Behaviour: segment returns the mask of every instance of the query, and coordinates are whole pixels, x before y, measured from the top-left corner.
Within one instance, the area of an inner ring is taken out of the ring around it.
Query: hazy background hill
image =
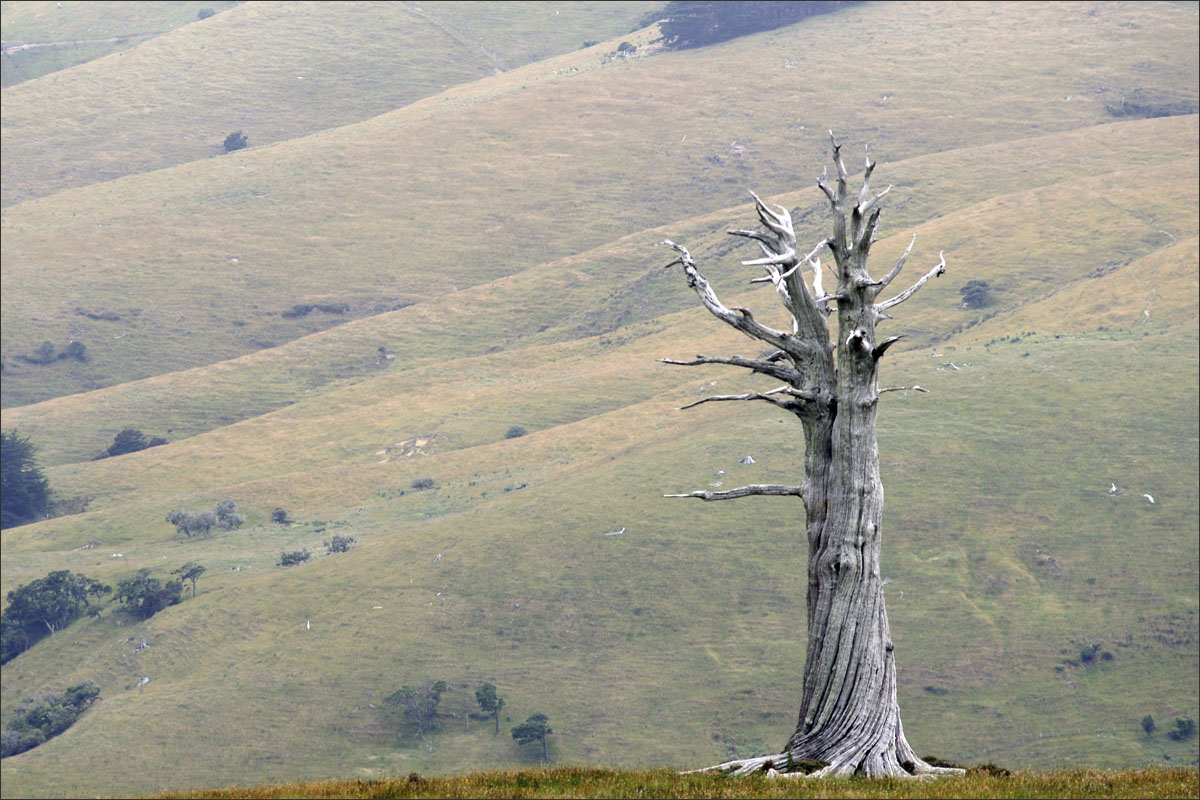
[[[880,425],[889,536],[885,554],[906,729],[921,753],[1029,766],[1194,763],[1197,744],[1144,735],[1139,720],[1197,716],[1197,604],[1197,10],[1190,4],[862,4],[771,32],[685,52],[655,51],[655,29],[628,32],[654,4],[243,4],[104,57],[4,88],[3,427],[32,437],[54,490],[86,510],[3,532],[2,592],[61,568],[114,582],[138,568],[206,564],[198,595],[135,626],[114,611],[76,623],[3,666],[4,721],[19,698],[92,678],[104,697],[68,732],[2,764],[5,796],[127,792],[272,779],[466,770],[525,761],[506,729],[538,710],[552,717],[551,755],[568,763],[691,766],[775,746],[791,732],[803,661],[801,507],[769,500],[699,506],[660,498],[667,491],[793,478],[803,446],[797,426],[766,409],[675,408],[703,395],[751,388],[725,372],[668,368],[655,360],[746,346],[706,317],[655,241],[686,241],[726,301],[775,312],[724,229],[749,223],[748,187],[789,206],[807,240],[825,235],[824,200],[814,186],[834,127],[856,163],[868,142],[892,191],[876,263],[888,264],[915,234],[914,275],[944,250],[951,271],[900,308],[891,330],[911,337],[885,371],[893,385],[922,384],[931,394],[887,394]],[[430,752],[381,697],[426,677],[451,683]],[[197,510],[234,497],[248,524],[206,539],[180,540],[163,518],[173,507]],[[498,736],[466,715],[481,680],[497,684],[511,720]],[[126,426],[171,439],[164,447],[92,462]],[[88,360],[27,361],[41,342],[86,344]],[[958,290],[970,279],[990,283],[991,303],[966,309]],[[320,556],[299,568],[276,568],[280,551],[303,546]],[[250,135],[250,149],[209,158],[234,128]],[[352,552],[327,557],[321,543],[337,532],[357,538]],[[1089,666],[1079,653],[1094,644],[1113,657]],[[6,3],[3,26],[28,24]],[[297,523],[268,522],[281,505]]]

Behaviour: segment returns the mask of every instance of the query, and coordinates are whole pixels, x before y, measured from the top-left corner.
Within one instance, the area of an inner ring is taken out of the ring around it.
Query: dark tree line
[[[16,708],[9,724],[0,735],[0,757],[6,757],[24,752],[63,732],[73,724],[78,718],[99,696],[100,688],[90,681],[68,688],[63,694],[51,693],[44,694],[22,704]]]
[[[0,528],[8,528],[31,521],[46,513],[50,504],[50,490],[49,483],[36,463],[35,456],[36,449],[29,439],[14,431],[0,434]]]
[[[666,18],[661,25],[664,46],[678,50],[700,47],[725,41],[746,35],[790,25],[812,15],[828,12],[852,4],[856,0],[763,0],[756,2],[743,2],[731,0],[715,0],[707,2],[680,0],[668,3],[659,16]]]
[[[42,639],[69,625],[86,609],[90,607],[92,598],[99,598],[112,591],[110,587],[97,580],[65,570],[60,570],[7,592],[8,605],[0,616],[0,663],[5,663],[31,647]]]

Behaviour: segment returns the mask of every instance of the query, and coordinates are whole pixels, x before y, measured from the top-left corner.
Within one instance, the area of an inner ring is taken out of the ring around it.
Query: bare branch
[[[914,233],[910,243],[891,270],[879,281],[880,288],[886,287],[900,272],[915,243],[916,233]]]
[[[689,361],[682,361],[670,359],[658,359],[662,363],[671,365],[694,366],[705,364],[722,364],[743,367],[756,373],[768,375],[794,385],[800,382],[802,378],[799,372],[789,366],[775,362],[762,361],[735,356],[724,357],[697,355],[696,359]]]
[[[902,334],[897,336],[889,337],[874,348],[872,352],[872,357],[876,360],[880,359],[886,351],[889,348],[898,341],[903,338],[904,338]]]
[[[869,153],[866,158],[861,188],[857,205],[861,210],[865,201],[869,195],[870,190],[869,187],[870,177],[876,164],[870,158]],[[864,209],[861,213],[866,213]]]
[[[930,278],[942,275],[946,270],[946,263],[944,257],[944,251],[939,254],[940,260],[938,264],[921,278],[912,286],[900,294],[890,299],[876,305],[876,310],[881,311],[897,305],[910,297],[926,283]]]
[[[710,396],[681,406],[679,410],[685,410],[708,402],[721,401],[739,401],[762,400],[789,411],[794,411],[797,405],[791,400],[782,400],[771,395],[785,394],[802,401],[810,401],[816,399],[816,393],[794,389],[790,386],[782,386],[775,389],[761,393],[751,392],[738,395],[724,395]]]
[[[896,391],[915,391],[925,393],[930,391],[917,385],[906,387],[889,387],[877,390],[879,394]]]
[[[829,133],[832,145],[833,159],[838,172],[839,184],[844,184],[848,177],[848,173],[841,157],[840,150],[841,146],[837,141],[832,129]]]
[[[830,204],[836,207],[836,196],[834,192],[825,182],[827,175],[827,168],[825,168],[822,173],[817,182],[818,187],[819,187],[829,200]]]
[[[679,258],[667,265],[669,267],[679,264],[683,267],[689,286],[694,289],[704,305],[711,313],[729,325],[753,338],[758,339],[786,352],[798,355],[805,349],[803,344],[792,336],[765,326],[754,320],[752,316],[743,309],[740,314],[728,308],[721,302],[704,276],[697,271],[695,262],[686,248],[668,239],[661,243],[670,247],[680,254]]]
[[[724,395],[710,396],[681,406],[679,410],[685,410],[708,402],[725,401],[740,401],[761,400],[790,411],[793,405],[787,400],[782,400],[771,395],[785,392],[789,387],[781,387],[764,393],[757,393],[751,392],[738,395]]]
[[[794,486],[753,484],[726,491],[714,492],[703,490],[699,490],[683,494],[668,494],[663,496],[667,498],[697,498],[707,501],[734,499],[742,497],[757,495],[803,497],[802,487]]]
[[[828,243],[828,239],[822,239],[804,258],[799,260],[795,266],[777,276],[782,280],[791,276],[793,272],[803,267],[805,263],[813,263],[815,268],[818,272],[821,264],[819,259],[814,260],[814,256]],[[751,283],[767,282],[776,280],[771,276],[763,276],[751,279]],[[818,276],[813,280],[819,294],[823,294],[820,288],[820,277]],[[736,235],[743,235],[750,232],[732,231],[727,232]],[[745,265],[750,265],[756,262],[741,262]]]
[[[751,190],[750,195],[754,198],[759,218],[767,228],[781,237],[794,243],[794,232],[790,215],[786,208],[777,205],[778,212],[771,209]]]
[[[858,207],[860,214],[865,215],[879,203],[890,191],[893,187],[890,184],[887,188],[877,194],[865,203],[860,200]],[[864,183],[864,191],[866,186]]]

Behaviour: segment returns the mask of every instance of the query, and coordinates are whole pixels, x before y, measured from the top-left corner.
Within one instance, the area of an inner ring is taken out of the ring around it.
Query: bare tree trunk
[[[850,197],[839,145],[833,140],[836,186],[819,181],[833,211],[833,233],[802,259],[798,254],[789,212],[781,207],[771,208],[754,196],[762,229],[728,231],[757,241],[765,257],[741,263],[763,267],[767,274],[755,281],[771,282],[793,318],[792,332],[777,331],[758,323],[747,309],[724,307],[686,249],[670,241],[689,283],[709,311],[728,324],[775,349],[762,359],[698,356],[692,361],[663,360],[671,364],[730,364],[784,381],[783,386],[764,392],[708,397],[684,408],[711,401],[761,400],[793,413],[802,423],[806,445],[803,483],[799,486],[753,485],[720,492],[703,490],[667,497],[694,497],[709,501],[756,495],[796,496],[804,500],[809,551],[807,601],[808,643],[798,726],[780,753],[728,762],[712,768],[741,773],[762,770],[779,773],[791,771],[798,761],[816,761],[826,765],[813,775],[899,776],[957,772],[931,766],[916,756],[904,737],[897,701],[895,660],[879,573],[883,495],[876,438],[877,407],[881,391],[877,381],[879,359],[900,336],[877,342],[875,328],[887,309],[906,300],[930,278],[944,273],[944,259],[906,291],[880,303],[876,298],[900,272],[913,244],[882,280],[872,280],[867,270],[867,257],[879,223],[882,192],[871,197],[869,182],[874,165],[868,157],[858,198]],[[819,254],[826,246],[833,253],[836,291],[827,295]],[[827,317],[837,312],[837,337],[832,343]],[[812,291],[804,279],[811,271]]]

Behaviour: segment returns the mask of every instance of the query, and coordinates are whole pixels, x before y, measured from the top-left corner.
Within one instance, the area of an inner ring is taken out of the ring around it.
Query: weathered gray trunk
[[[754,485],[721,492],[701,491],[669,496],[720,500],[755,495],[796,496],[804,500],[809,554],[807,600],[808,643],[798,725],[780,753],[728,762],[715,768],[741,772],[760,770],[783,772],[802,760],[823,762],[817,775],[912,775],[942,772],[918,758],[905,739],[898,709],[895,661],[879,571],[883,498],[876,435],[879,359],[899,337],[876,343],[875,324],[928,280],[944,271],[944,259],[909,290],[880,303],[876,296],[897,276],[907,257],[908,249],[882,280],[871,280],[866,261],[879,222],[881,193],[871,198],[868,181],[874,165],[868,158],[858,198],[849,197],[839,145],[834,141],[833,156],[838,175],[835,189],[818,182],[830,201],[834,232],[803,259],[798,255],[789,212],[770,208],[754,197],[763,229],[729,231],[757,241],[765,257],[742,263],[761,266],[792,316],[793,332],[776,331],[757,322],[748,310],[725,308],[686,250],[672,242],[688,280],[710,312],[733,327],[778,349],[765,359],[697,356],[692,362],[664,361],[675,364],[727,363],[782,380],[784,385],[770,391],[711,397],[698,401],[763,400],[792,413],[801,421],[807,446],[801,486]],[[821,261],[814,256],[826,246],[835,257],[835,292],[825,294]],[[826,320],[836,304],[837,336],[833,342]],[[805,266],[812,270],[812,290],[805,284]]]

